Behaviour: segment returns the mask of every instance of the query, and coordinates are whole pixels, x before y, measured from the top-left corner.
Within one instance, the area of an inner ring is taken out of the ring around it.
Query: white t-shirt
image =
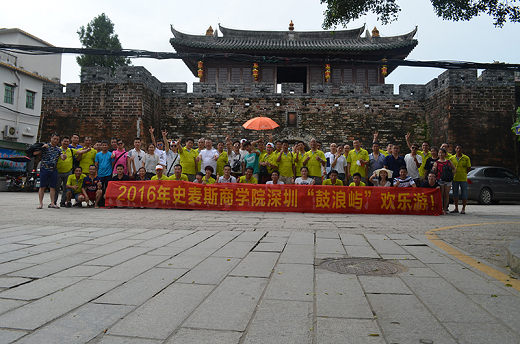
[[[409,176],[414,179],[416,179],[420,177],[419,171],[417,166],[411,154],[409,153],[410,154],[406,154],[404,158]],[[421,165],[422,162],[422,158],[418,153],[416,156],[417,160]]]
[[[171,149],[166,152],[165,153],[167,165],[166,166],[166,171],[163,173],[168,176],[168,177],[174,174],[174,167],[176,164],[180,164],[180,157],[178,153],[174,153]]]
[[[235,183],[237,182],[235,177],[234,176],[230,176],[230,179],[228,180],[223,177],[225,176],[220,176],[218,180],[218,183]]]
[[[398,187],[410,187],[415,184],[414,180],[409,176],[407,176],[406,179],[402,180],[400,177],[394,179],[394,183],[395,185],[398,181],[399,183]]]
[[[295,184],[304,185],[311,185],[313,178],[308,177],[306,180],[304,180],[300,177],[299,177],[295,179]]]
[[[267,180],[266,184],[270,184],[275,185],[272,180],[268,181]],[[284,182],[279,180],[276,185],[283,185],[284,183]]]
[[[129,171],[133,174],[137,172],[142,166],[142,162],[144,158],[146,153],[143,149],[138,152],[135,148],[128,152],[128,158],[135,156],[134,161],[133,159],[133,164],[131,164],[132,171]],[[134,170],[134,166],[135,164],[135,168]]]
[[[159,164],[166,166],[167,165],[166,158],[166,152],[163,150],[159,150],[161,149],[156,148],[154,152],[154,154],[158,156],[159,158]]]
[[[347,162],[345,157],[346,156],[342,155],[337,159],[336,164],[333,168],[332,165],[333,161],[334,163],[335,156],[332,157],[331,164],[331,169],[335,170],[339,173],[341,173],[345,174],[345,167],[347,166]]]
[[[201,172],[205,173],[205,168],[206,166],[210,166],[212,167],[214,172],[212,173],[216,173],[217,160],[216,162],[215,157],[215,156],[219,157],[218,151],[213,148],[209,150],[205,149],[199,152],[199,156],[202,160],[201,161]]]

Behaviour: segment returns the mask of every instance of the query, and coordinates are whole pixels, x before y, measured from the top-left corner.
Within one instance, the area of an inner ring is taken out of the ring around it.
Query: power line
[[[21,115],[32,117],[40,118],[40,116],[36,115],[29,114],[25,113],[15,110],[14,110],[2,105],[0,105],[0,108],[2,108],[15,113]]]
[[[268,56],[255,56],[246,54],[224,53],[214,53],[210,54],[190,53],[157,52],[144,50],[127,49],[117,50],[76,48],[56,47],[45,47],[24,45],[6,44],[0,43],[0,51],[5,51],[14,53],[34,55],[65,54],[102,55],[103,56],[118,56],[130,58],[148,58],[161,60],[172,59],[191,59],[204,61],[205,59],[224,60],[230,60],[238,62],[264,63],[266,64],[283,62],[289,64],[313,64],[336,63],[355,65],[377,65],[400,66],[423,67],[450,69],[485,69],[508,70],[520,71],[520,64],[498,63],[486,63],[463,61],[423,61],[392,59],[385,61],[378,61],[345,59],[337,58],[330,59],[298,57]]]

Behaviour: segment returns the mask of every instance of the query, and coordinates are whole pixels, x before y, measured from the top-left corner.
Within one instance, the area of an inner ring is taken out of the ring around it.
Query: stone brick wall
[[[400,85],[398,94],[393,94],[393,85],[377,85],[369,87],[368,94],[361,86],[344,84],[334,91],[328,84],[311,84],[309,94],[302,94],[301,84],[282,84],[282,94],[276,94],[272,84],[256,83],[247,94],[243,83],[220,85],[218,94],[214,84],[194,83],[193,93],[187,93],[187,83],[161,83],[142,67],[122,67],[111,73],[108,69],[96,68],[83,70],[81,84],[68,84],[65,92],[53,85],[45,85],[42,112],[41,136],[44,141],[54,131],[70,134],[75,131],[81,136],[90,135],[96,140],[117,136],[123,138],[129,148],[135,136],[141,136],[145,142],[149,141],[148,128],[167,129],[171,138],[208,137],[215,142],[224,139],[227,134],[236,139],[242,138],[255,139],[266,133],[245,130],[241,125],[253,116],[269,116],[281,126],[272,131],[275,138],[308,141],[314,136],[328,147],[331,142],[344,142],[360,139],[364,147],[370,148],[374,131],[379,131],[381,144],[395,141],[401,144],[403,153],[409,152],[403,139],[406,132],[412,132],[413,140],[419,142],[426,139],[439,146],[442,142],[463,143],[474,165],[492,164],[517,169],[518,163],[518,147],[509,128],[515,115],[515,91],[512,72],[486,71],[478,79],[476,70],[446,71],[426,85]],[[297,114],[297,127],[287,126],[288,114]]]

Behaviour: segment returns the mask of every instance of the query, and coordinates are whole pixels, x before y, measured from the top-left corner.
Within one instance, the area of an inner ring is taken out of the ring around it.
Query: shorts
[[[80,192],[81,193],[74,193],[72,189],[67,189],[67,193],[72,193],[73,195],[74,196],[70,198],[74,198],[76,202],[79,202],[78,199],[79,196],[84,195]]]
[[[53,171],[47,170],[43,168],[41,168],[40,173],[40,187],[46,188],[47,184],[50,188],[56,188],[57,184],[57,178],[58,174],[57,170]]]
[[[89,199],[90,200],[94,202],[96,199],[96,192],[94,191],[95,192],[91,191],[87,191],[87,195]]]
[[[454,181],[453,182],[453,189],[452,187],[453,193],[453,197],[455,198],[459,198],[459,185],[461,192],[460,199],[465,200],[469,199],[468,198],[468,182]]]
[[[452,184],[452,182],[447,182],[443,181],[440,179],[438,179],[437,182],[439,185],[444,186],[451,186]]]

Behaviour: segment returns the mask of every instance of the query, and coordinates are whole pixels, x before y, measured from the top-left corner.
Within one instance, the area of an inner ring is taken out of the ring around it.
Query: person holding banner
[[[150,180],[146,175],[146,171],[144,167],[140,167],[135,178],[136,181],[145,181]]]
[[[163,173],[163,166],[161,165],[157,165],[156,168],[156,175],[151,178],[152,182],[154,180],[169,180],[169,178],[165,175]]]
[[[284,182],[279,180],[280,174],[279,176],[279,172],[275,170],[275,171],[272,172],[271,176],[271,180],[266,182],[266,184],[271,185],[283,185],[284,183]]]
[[[206,166],[205,171],[205,175],[203,178],[203,184],[207,185],[216,183],[216,181],[212,176],[214,171],[212,166]]]
[[[324,185],[342,186],[344,185],[342,181],[339,179],[338,178],[338,172],[335,170],[331,170],[329,173],[329,178],[324,181],[323,184]]]
[[[253,175],[254,170],[252,166],[248,166],[245,171],[245,175],[241,177],[240,178],[238,182],[239,183],[258,184],[258,182],[256,178]]]
[[[353,182],[348,185],[351,187],[366,186],[366,184],[360,179],[362,178],[360,173],[354,173],[353,177]]]
[[[189,179],[186,175],[182,173],[182,165],[178,164],[174,166],[174,174],[168,178],[170,179],[168,180],[179,181],[189,181]]]
[[[302,166],[300,171],[301,175],[301,177],[296,178],[295,183],[295,184],[300,185],[313,185],[315,184],[315,180],[314,179],[309,177],[308,175],[309,171],[307,167],[306,166]]]
[[[391,187],[392,185],[391,179],[392,177],[393,172],[387,169],[383,168],[379,169],[377,169],[369,179],[369,180],[373,185],[373,186],[377,187],[381,186],[382,187]]]
[[[217,183],[236,183],[237,181],[235,177],[231,175],[231,166],[228,164],[223,167],[224,175],[219,177],[217,178]]]

